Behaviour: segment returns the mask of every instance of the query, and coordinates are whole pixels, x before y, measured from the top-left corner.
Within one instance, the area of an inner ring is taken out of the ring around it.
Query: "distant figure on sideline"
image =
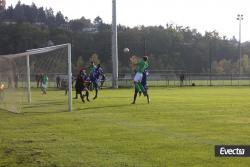
[[[180,76],[180,86],[182,87],[184,85],[184,81],[185,77],[183,73],[181,73]]]
[[[36,74],[35,77],[36,82],[37,86],[38,89],[40,84],[40,79],[41,79],[39,74]]]
[[[57,75],[56,80],[57,89],[58,88],[62,87],[61,86],[61,79],[59,75]]]
[[[65,95],[67,95],[68,91],[68,81],[66,79],[62,79],[60,85],[60,89],[61,87],[64,91],[65,89]]]

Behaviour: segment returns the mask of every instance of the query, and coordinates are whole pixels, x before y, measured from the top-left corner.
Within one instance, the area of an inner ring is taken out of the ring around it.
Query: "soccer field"
[[[0,167],[7,166],[22,166],[27,167],[31,166],[72,167],[83,167],[87,166],[104,167],[120,166],[125,167],[162,167],[167,166],[171,167],[194,166],[229,167],[227,166],[248,167],[250,163],[250,158],[215,158],[214,153],[214,146],[221,144],[244,145],[250,144],[250,87],[185,87],[183,88],[153,88],[149,90],[151,97],[151,104],[147,105],[145,97],[139,97],[136,105],[130,105],[134,89],[101,90],[98,100],[83,104],[79,99],[73,101],[73,112],[65,112],[64,92],[59,92],[60,96],[56,95],[59,91],[49,91],[45,97],[37,90],[33,91],[33,103],[29,106],[24,106],[24,110],[20,115],[0,110]]]

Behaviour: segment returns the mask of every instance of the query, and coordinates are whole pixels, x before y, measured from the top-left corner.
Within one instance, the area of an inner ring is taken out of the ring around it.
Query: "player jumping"
[[[149,74],[148,70],[145,70],[143,73],[143,75],[141,83],[144,88],[145,92],[144,94],[146,94],[147,100],[149,104],[150,102],[150,100],[148,92],[147,79],[147,78]],[[134,97],[132,104],[135,104],[138,93],[139,93],[140,96],[141,94],[141,92],[140,92],[136,89],[135,88]]]
[[[135,101],[138,93],[142,92],[145,97],[146,95],[148,103],[150,102],[149,96],[146,89],[142,84],[143,74],[148,67],[149,66],[148,63],[148,57],[146,56],[145,55],[139,63],[137,63],[136,72],[136,74],[134,78],[135,91],[134,98],[134,102],[133,100],[132,104],[135,104]]]
[[[88,100],[89,102],[89,93],[87,88],[85,84],[86,81],[87,83],[88,79],[87,79],[88,77],[85,71],[86,70],[81,69],[78,75],[77,76],[75,86],[76,91],[76,95],[75,99],[79,98],[78,97],[78,94],[80,94],[81,99],[84,104],[85,101],[84,99],[86,95],[87,102]],[[85,96],[82,92],[84,91],[86,92]]]
[[[96,68],[95,68],[93,72],[90,76],[90,79],[92,83],[93,87],[95,90],[95,95],[93,99],[96,99],[98,96],[98,92],[100,79],[101,78],[99,77],[104,75],[104,73],[102,69],[100,64],[98,64]]]

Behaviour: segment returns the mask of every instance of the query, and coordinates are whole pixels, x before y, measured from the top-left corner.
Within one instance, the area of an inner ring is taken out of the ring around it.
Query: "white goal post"
[[[71,45],[72,44],[68,43],[66,44],[65,44],[35,49],[25,51],[27,52],[22,53],[6,55],[0,55],[0,59],[4,60],[8,60],[21,59],[22,63],[18,63],[23,65],[26,64],[26,72],[22,67],[22,69],[27,76],[25,77],[27,90],[27,99],[28,103],[31,103],[32,99],[31,92],[31,61],[32,57],[34,59],[36,55],[43,55],[39,58],[44,60],[41,61],[46,61],[48,62],[43,62],[41,69],[44,68],[48,68],[49,65],[53,66],[53,63],[57,62],[58,60],[46,60],[51,58],[48,58],[54,55],[53,54],[48,56],[45,54],[50,53],[54,52],[52,51],[57,51],[61,49],[67,50],[67,53],[64,53],[65,55],[67,54],[67,60],[59,60],[60,62],[57,64],[66,62],[68,63],[64,66],[60,67],[60,69],[67,70],[67,74],[68,98],[68,111],[72,111],[72,75],[71,56]],[[23,59],[27,59],[24,62]],[[57,56],[60,54],[58,52]],[[66,57],[61,58],[66,59]],[[2,71],[3,74],[5,72],[3,71]],[[44,65],[46,64],[47,66]],[[1,75],[0,77],[1,80]],[[0,73],[1,74],[1,70]]]

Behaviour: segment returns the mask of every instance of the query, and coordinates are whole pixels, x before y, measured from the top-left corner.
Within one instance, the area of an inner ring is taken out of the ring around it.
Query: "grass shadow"
[[[14,112],[10,110],[5,109],[0,107],[0,112],[11,114],[21,114],[18,112]]]
[[[22,114],[27,115],[31,114],[32,115],[52,114],[61,113],[67,112],[67,103],[63,102],[52,101],[48,101],[46,102],[38,103],[24,106],[23,109],[31,110],[33,111],[26,111],[22,112]],[[52,109],[55,111],[51,111],[47,110],[50,108],[54,108],[56,109]],[[44,110],[39,110],[40,108],[44,108]],[[63,106],[59,108],[58,107],[54,107],[56,106]]]
[[[127,99],[132,98],[130,96],[116,97],[107,97],[109,96],[105,97],[105,99]]]
[[[122,104],[118,105],[110,105],[102,106],[94,107],[80,108],[75,109],[78,111],[90,110],[97,109],[111,108],[126,107],[133,106],[133,104]],[[138,106],[139,105],[145,105],[143,104],[134,104]]]
[[[55,111],[39,111],[37,112],[31,111],[32,112],[26,111],[21,114],[26,115],[41,115],[54,114],[58,114],[68,112],[66,109],[65,110]]]
[[[53,101],[55,102],[51,101],[51,102],[41,103],[28,105],[23,107],[25,109],[30,109],[44,107],[48,107],[52,105],[54,106],[57,105],[68,105],[63,102],[57,102]]]

